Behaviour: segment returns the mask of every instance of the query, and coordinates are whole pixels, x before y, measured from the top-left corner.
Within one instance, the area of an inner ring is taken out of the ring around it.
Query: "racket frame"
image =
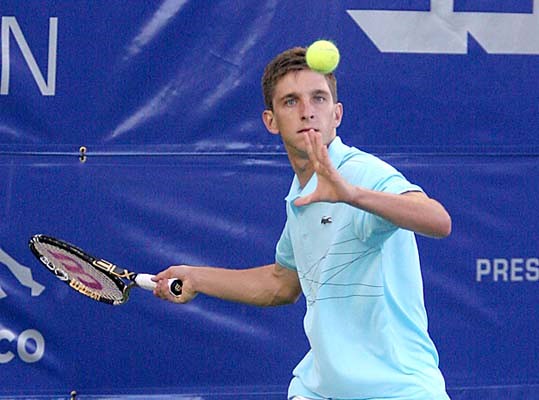
[[[66,283],[73,289],[80,293],[97,301],[113,305],[119,305],[124,303],[128,300],[130,291],[133,286],[137,286],[135,280],[138,274],[120,267],[104,259],[99,259],[89,254],[80,248],[72,244],[53,237],[41,234],[37,234],[32,236],[29,242],[29,246],[32,252],[47,269],[53,273],[57,278]],[[104,296],[95,290],[87,286],[79,280],[70,277],[69,273],[62,269],[57,268],[49,259],[38,250],[36,246],[38,243],[47,244],[60,249],[82,260],[94,268],[99,272],[104,274],[118,289],[121,293],[122,297],[118,299],[114,299]],[[126,283],[123,279],[130,281]]]

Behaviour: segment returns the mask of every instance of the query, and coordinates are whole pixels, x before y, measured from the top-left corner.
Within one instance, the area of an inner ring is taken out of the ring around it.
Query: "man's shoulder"
[[[329,148],[330,156],[334,163],[337,168],[352,160],[356,162],[363,162],[361,163],[373,162],[379,158],[356,147],[344,143],[338,135],[332,143]]]
[[[378,156],[359,149],[355,147],[347,146],[347,150],[343,153],[339,163],[335,165],[341,175],[351,183],[367,187],[376,186],[378,182],[383,181],[389,177],[394,176],[401,176],[398,170],[393,166]]]
[[[351,146],[346,146],[348,147],[347,151],[343,155],[339,167],[345,166],[356,167],[359,165],[364,168],[370,166],[378,168],[383,167],[390,167],[392,166],[378,156],[359,149],[355,147]]]

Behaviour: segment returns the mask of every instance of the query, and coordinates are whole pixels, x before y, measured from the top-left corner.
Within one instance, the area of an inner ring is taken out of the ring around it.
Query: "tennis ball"
[[[306,51],[306,61],[309,67],[313,70],[320,73],[327,74],[333,72],[336,68],[340,60],[340,56],[338,48],[331,42],[327,40],[318,40],[311,44]]]

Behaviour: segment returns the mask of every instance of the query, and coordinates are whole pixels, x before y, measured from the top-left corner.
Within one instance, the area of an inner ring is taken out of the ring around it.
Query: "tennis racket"
[[[75,246],[59,239],[40,234],[32,236],[29,242],[30,249],[39,261],[58,278],[66,283],[74,290],[97,301],[113,305],[119,305],[125,303],[129,298],[130,290],[134,287],[139,287],[148,290],[153,290],[157,284],[150,279],[155,275],[136,273],[122,268],[103,259],[98,259]],[[173,295],[178,296],[182,294],[182,281],[175,279],[169,279],[169,290]]]

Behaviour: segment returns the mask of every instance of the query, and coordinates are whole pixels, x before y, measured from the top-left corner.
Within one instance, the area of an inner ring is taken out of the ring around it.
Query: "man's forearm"
[[[391,222],[395,225],[430,237],[441,238],[448,236],[451,231],[451,219],[448,213],[440,203],[421,192],[409,192],[401,195],[374,191],[357,187],[353,187],[350,199],[346,202],[353,206],[377,215]]]

